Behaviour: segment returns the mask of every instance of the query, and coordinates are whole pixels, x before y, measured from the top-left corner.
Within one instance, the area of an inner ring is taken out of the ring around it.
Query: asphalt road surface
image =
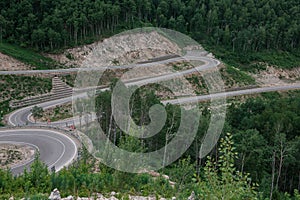
[[[52,130],[34,129],[27,129],[23,129],[5,130],[0,130],[0,142],[13,144],[16,143],[23,143],[33,147],[39,151],[41,161],[45,163],[50,170],[54,166],[57,172],[65,166],[69,165],[77,156],[77,146],[73,140],[69,137],[57,131]],[[23,172],[25,168],[28,168],[33,161],[33,159],[29,160],[31,161],[12,167],[11,171],[15,176]]]

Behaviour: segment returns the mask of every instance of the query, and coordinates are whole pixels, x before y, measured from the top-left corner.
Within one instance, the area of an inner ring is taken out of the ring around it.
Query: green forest
[[[300,110],[299,93],[293,92],[287,94],[267,93],[258,98],[249,98],[241,103],[239,100],[233,101],[227,112],[225,126],[223,132],[223,136],[228,132],[233,133],[233,139],[238,156],[235,161],[236,169],[242,173],[250,173],[251,180],[259,185],[258,190],[266,197],[272,193],[278,197],[273,199],[281,199],[280,192],[286,192],[292,194],[295,189],[300,189],[300,156],[300,129],[299,125]],[[168,117],[166,123],[161,132],[153,137],[139,141],[140,146],[149,152],[158,150],[171,140],[171,135],[176,132],[180,123],[180,110],[179,106],[168,105],[166,108]],[[151,106],[160,102],[149,88],[147,89],[139,89],[135,94],[131,102],[133,118],[136,124],[142,126],[151,122],[148,113]],[[110,136],[110,140],[118,145],[123,142],[115,139],[122,138],[123,133],[117,126],[114,120],[111,120],[111,106],[110,102],[111,94],[107,91],[99,95],[97,103],[98,107],[97,110],[102,119],[99,122],[104,131]],[[190,158],[195,168],[195,173],[199,175],[203,173],[201,163],[204,162],[198,159],[198,153],[200,149],[200,145],[209,125],[211,114],[209,108],[204,106],[202,108],[202,114],[197,135],[192,145],[185,154],[185,158]],[[218,161],[218,147],[215,147],[210,156]]]
[[[171,0],[153,1],[147,0],[143,1],[137,0],[59,0],[55,1],[45,0],[5,0],[0,2],[0,39],[12,43],[16,43],[23,47],[32,47],[43,50],[52,50],[63,47],[76,45],[92,41],[120,31],[143,26],[153,26],[173,29],[190,35],[200,42],[223,46],[229,48],[233,51],[241,51],[282,50],[291,50],[299,48],[300,42],[299,36],[300,28],[299,22],[300,14],[299,2],[295,0],[239,0],[235,1],[225,0]]]

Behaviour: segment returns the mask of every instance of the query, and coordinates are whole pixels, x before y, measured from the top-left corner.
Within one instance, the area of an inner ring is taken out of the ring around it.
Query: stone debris
[[[151,197],[150,195],[150,197],[136,196],[129,196],[129,199],[132,200],[156,200],[156,197]]]
[[[188,200],[196,200],[195,192],[193,190],[191,194],[188,198]]]
[[[74,200],[74,197],[70,195],[71,196],[66,197],[68,198],[63,198],[63,200]]]
[[[171,180],[170,179],[168,175],[162,175],[163,178],[167,180]]]
[[[147,172],[150,174],[148,175],[151,175],[153,177],[159,177],[160,175],[158,172],[152,171]]]
[[[300,66],[292,69],[280,69],[276,67],[272,66],[269,66],[265,63],[257,63],[260,65],[266,67],[266,69],[265,70],[261,70],[255,73],[254,73],[249,74],[254,78],[258,84],[262,86],[281,85],[294,83],[298,83],[300,79]]]
[[[56,188],[53,190],[53,193],[52,191],[48,199],[51,200],[61,200],[61,198],[59,190]]]
[[[143,170],[138,173],[146,173],[150,175],[155,178],[157,177],[161,177],[160,176],[169,182],[169,183],[173,188],[176,184],[176,182],[171,181],[169,176],[164,174],[161,175],[161,174],[152,170],[151,171]]]
[[[65,198],[61,198],[59,190],[56,187],[51,193],[48,199],[51,200],[91,200],[120,200],[114,196],[120,195],[119,194],[118,192],[112,191],[109,198],[107,198],[101,194],[99,193],[97,193],[93,194],[93,197],[81,197],[75,198],[72,196],[71,195]],[[154,196],[146,196],[148,197],[142,196],[134,196],[128,195],[128,198],[131,200],[157,200],[157,198]],[[193,191],[191,195],[188,199],[189,200],[195,200],[195,195]],[[166,198],[161,197],[160,199],[159,197],[158,200],[167,200]],[[173,197],[170,199],[175,200],[176,200],[176,197]],[[12,197],[8,200],[13,200],[14,198]],[[120,198],[123,199],[124,197]],[[26,199],[21,199],[24,200]]]
[[[0,169],[4,169],[23,164],[28,162],[32,159],[34,158],[35,153],[35,149],[32,147],[28,145],[22,144],[17,144],[19,143],[13,144],[5,143],[1,143],[0,148]],[[13,195],[12,198],[11,196],[12,200],[14,199]]]
[[[94,63],[99,67],[104,67],[108,65],[118,65],[129,64],[134,62],[145,61],[155,57],[168,55],[172,54],[176,54],[180,53],[180,48],[175,44],[155,31],[151,32],[146,33],[120,34],[89,45],[86,45],[67,50],[62,54],[56,55],[52,54],[48,54],[48,56],[57,61],[67,66],[74,66],[78,67],[87,64],[85,62],[87,58],[91,61],[90,65]],[[91,54],[95,54],[94,60],[91,60]]]
[[[113,191],[111,192],[111,196],[116,196],[117,193]]]

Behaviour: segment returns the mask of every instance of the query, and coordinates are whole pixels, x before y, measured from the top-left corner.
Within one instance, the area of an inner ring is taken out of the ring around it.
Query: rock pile
[[[51,193],[48,199],[51,200],[118,200],[118,198],[116,196],[119,194],[113,191],[113,193],[112,191],[109,198],[104,197],[103,195],[98,193],[93,195],[93,197],[79,197],[76,199],[75,197],[71,196],[69,196],[65,198],[61,198],[60,193],[58,189],[54,189]],[[155,200],[158,199],[154,196],[150,196],[146,197],[142,196],[132,196],[130,195],[128,196],[130,200]],[[176,197],[172,197],[172,200],[176,200]],[[166,200],[165,198],[161,198],[158,200]],[[192,199],[190,200],[194,200],[196,199]]]
[[[61,200],[60,192],[59,192],[57,188],[55,188],[51,193],[48,199],[51,200]]]

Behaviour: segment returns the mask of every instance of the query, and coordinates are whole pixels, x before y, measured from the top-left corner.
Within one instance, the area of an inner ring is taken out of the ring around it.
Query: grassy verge
[[[76,78],[76,75],[72,74],[71,75],[67,75],[60,77],[65,83],[72,87],[74,87],[75,82]]]
[[[194,87],[195,91],[196,94],[198,95],[207,94],[208,92],[208,88],[205,82],[205,81],[202,76],[198,75],[199,76],[195,75],[192,75],[186,78],[190,84]]]
[[[58,63],[50,58],[44,56],[29,49],[25,49],[20,47],[19,46],[6,43],[0,43],[0,52],[7,55],[12,57],[24,63],[34,67],[34,69],[40,70],[49,69],[61,68],[63,66]]]
[[[67,104],[59,105],[53,108],[46,109],[43,113],[43,116],[37,120],[39,121],[46,122],[50,119],[51,122],[53,122],[57,121],[62,120],[73,117],[72,109],[72,105],[69,103]]]
[[[253,72],[263,69],[267,65],[271,65],[279,68],[286,69],[291,69],[296,67],[300,67],[300,53],[298,49],[292,52],[283,51],[275,50],[266,50],[258,52],[234,52],[230,49],[219,46],[206,46],[207,50],[213,52],[217,58],[222,60],[226,64],[233,66],[246,71]]]
[[[239,69],[232,66],[226,65],[226,67],[225,68],[221,70],[221,74],[226,86],[229,87],[236,85],[238,86],[255,85],[256,83],[254,78],[249,75],[245,72]]]

